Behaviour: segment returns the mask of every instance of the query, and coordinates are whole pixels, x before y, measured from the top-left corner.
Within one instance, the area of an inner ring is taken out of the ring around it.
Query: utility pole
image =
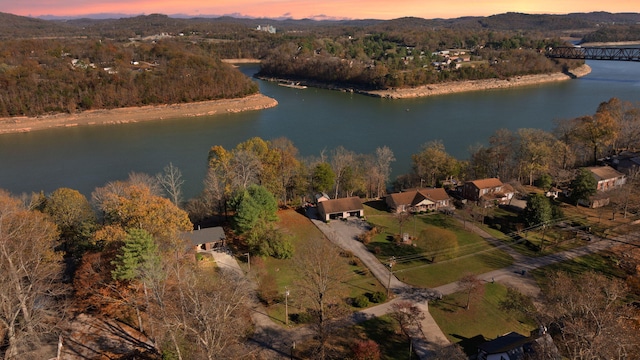
[[[392,256],[389,260],[389,265],[388,263],[389,269],[389,274],[387,290],[387,299],[390,295],[390,291],[392,272],[392,267],[394,266],[395,262],[395,256]]]
[[[289,291],[287,287],[285,287],[285,325],[288,325],[288,296],[290,295]]]

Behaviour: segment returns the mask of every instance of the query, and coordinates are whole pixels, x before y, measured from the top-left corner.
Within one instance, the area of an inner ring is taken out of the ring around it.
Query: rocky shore
[[[243,98],[218,100],[192,103],[160,105],[102,110],[93,110],[72,114],[60,114],[35,117],[20,117],[0,118],[0,134],[26,132],[53,128],[92,125],[121,124],[166,119],[212,115],[265,109],[277,106],[278,102],[274,99],[261,94],[255,94]]]
[[[585,64],[567,73],[559,73],[519,76],[506,79],[491,79],[450,82],[435,84],[431,84],[413,88],[407,88],[384,90],[366,91],[360,92],[372,96],[393,99],[411,98],[475,91],[508,88],[546,83],[550,82],[563,81],[584,76],[591,72],[591,68]]]

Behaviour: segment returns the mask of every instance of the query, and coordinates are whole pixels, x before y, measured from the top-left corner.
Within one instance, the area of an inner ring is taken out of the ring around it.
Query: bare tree
[[[6,192],[0,190],[0,275],[0,341],[0,355],[7,359],[28,358],[26,354],[41,347],[40,341],[52,333],[56,320],[62,317],[56,310],[56,298],[64,288],[60,281],[62,256],[54,251],[58,236],[56,226],[42,213],[26,209],[20,200],[13,198]]]
[[[182,186],[184,182],[181,171],[171,163],[163,168],[164,173],[156,175],[157,180],[160,185],[164,190],[174,205],[179,206],[182,201]]]
[[[314,327],[319,341],[318,352],[319,359],[325,359],[326,343],[333,330],[332,320],[345,313],[343,298],[346,291],[345,281],[349,278],[350,274],[344,260],[340,257],[337,248],[325,239],[316,239],[305,244],[297,250],[294,259],[294,265],[298,273],[298,280],[293,291],[300,294],[314,313],[315,322]]]
[[[246,150],[233,150],[233,156],[230,162],[231,175],[233,176],[233,182],[234,188],[246,189],[250,184],[257,184],[262,167],[260,160],[253,152]]]
[[[573,359],[635,359],[640,358],[640,341],[634,328],[634,309],[628,306],[624,300],[629,294],[627,287],[621,280],[593,273],[587,273],[575,276],[564,273],[557,273],[549,276],[549,287],[543,291],[544,296],[542,312],[546,317],[548,328],[553,329],[554,339],[563,356]]]
[[[182,272],[171,301],[171,309],[165,313],[169,318],[165,322],[176,345],[187,342],[181,350],[179,345],[176,351],[180,353],[182,358],[234,359],[242,356],[231,350],[249,335],[251,324],[247,305],[251,288],[244,279],[232,272],[222,271],[212,274],[203,273],[194,269],[185,268],[186,271]]]
[[[397,321],[403,334],[406,336],[410,343],[409,352],[409,358],[411,358],[413,351],[411,338],[413,337],[420,336],[422,328],[421,327],[421,322],[425,319],[425,315],[419,307],[413,303],[408,301],[403,301],[392,304],[392,311],[389,315]]]
[[[483,289],[482,285],[482,281],[473,274],[470,273],[463,276],[458,282],[458,287],[460,291],[466,293],[467,297],[465,309],[469,309],[472,298],[477,298],[483,293],[479,290]]]
[[[377,197],[382,196],[386,189],[386,184],[389,179],[391,172],[391,163],[396,160],[394,156],[393,151],[386,146],[376,148],[376,154],[375,158],[376,168],[375,166],[376,171],[379,176],[376,183]]]
[[[354,169],[355,153],[340,146],[334,150],[331,155],[331,166],[335,176],[334,187],[335,185],[335,199],[337,199],[339,195],[340,190],[345,180],[345,176],[347,173],[348,169]]]

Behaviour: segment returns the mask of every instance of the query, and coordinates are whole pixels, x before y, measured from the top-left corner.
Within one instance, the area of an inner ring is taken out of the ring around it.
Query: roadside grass
[[[466,273],[480,274],[511,265],[513,260],[508,254],[490,245],[480,236],[464,229],[462,224],[447,215],[436,213],[415,215],[403,225],[402,232],[411,234],[412,244],[395,244],[394,239],[401,231],[399,224],[394,215],[376,210],[373,215],[367,217],[369,223],[381,230],[366,247],[374,253],[383,264],[388,264],[392,256],[397,260],[392,268],[397,277],[402,281],[415,286],[424,287],[433,287],[456,281]],[[429,246],[416,237],[423,230],[427,231],[435,227],[444,230],[454,235],[457,240],[457,248],[444,249],[436,252],[428,252],[424,250]],[[364,212],[370,211],[368,206]]]
[[[481,299],[471,300],[469,310],[465,310],[467,295],[461,292],[448,295],[441,300],[429,304],[430,313],[449,340],[453,343],[458,343],[469,356],[477,353],[477,345],[512,331],[528,336],[531,330],[535,329],[536,325],[531,319],[527,319],[523,313],[514,313],[501,309],[500,304],[507,297],[507,287],[497,283],[486,283]]]
[[[553,226],[515,233],[515,224],[520,222],[516,213],[502,208],[497,208],[492,211],[492,215],[488,220],[488,224],[474,223],[495,238],[504,242],[524,256],[533,257],[540,257],[581,247],[589,244],[588,239],[597,236],[605,236],[614,229],[625,226],[630,221],[619,215],[615,220],[602,218],[603,213],[611,214],[611,209],[591,209],[583,207],[577,207],[560,201],[559,206],[568,222],[574,229],[569,229]],[[590,229],[590,234],[585,234],[584,229]],[[580,233],[576,232],[577,228],[581,229]]]
[[[285,324],[285,291],[289,289],[288,308],[290,319],[300,313],[306,312],[304,301],[296,290],[295,285],[298,275],[292,259],[278,259],[267,257],[261,259],[262,265],[267,272],[275,278],[276,283],[280,297],[277,302],[266,309],[274,321]],[[307,242],[316,241],[329,241],[319,229],[305,216],[293,210],[278,211],[279,222],[275,225],[281,230],[290,235],[294,248],[298,248]],[[352,275],[345,283],[346,287],[345,299],[348,303],[359,295],[369,295],[378,291],[386,292],[385,288],[379,283],[366,267],[349,254],[342,253],[341,257],[348,266]],[[243,266],[247,269],[246,256],[238,258],[244,262]],[[251,264],[253,275],[257,269],[255,264]],[[353,312],[361,308],[352,307]],[[252,261],[256,262],[260,261],[252,257]],[[371,302],[370,306],[377,305]]]
[[[583,256],[566,261],[560,262],[533,270],[531,273],[540,286],[543,288],[548,284],[551,274],[561,271],[569,274],[576,275],[591,271],[613,278],[626,279],[626,273],[616,264],[617,260],[616,256],[607,250],[602,252]]]

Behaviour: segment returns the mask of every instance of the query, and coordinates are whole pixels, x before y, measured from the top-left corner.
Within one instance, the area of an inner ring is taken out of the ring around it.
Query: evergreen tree
[[[532,194],[527,201],[527,204],[521,215],[523,219],[527,224],[528,226],[532,226],[538,224],[546,223],[552,219],[554,214],[552,205],[549,200],[542,194]]]
[[[589,170],[585,168],[579,170],[577,175],[571,183],[571,198],[577,205],[579,200],[583,199],[588,201],[588,198],[596,193],[597,189],[597,181]]]
[[[234,217],[235,226],[238,231],[242,233],[251,229],[256,225],[259,220],[270,222],[277,220],[277,214],[278,206],[275,197],[265,187],[258,185],[251,185],[245,190],[238,193],[233,202],[235,206],[236,213]]]
[[[116,267],[112,272],[112,277],[117,280],[132,280],[142,278],[146,272],[145,270],[153,268],[160,260],[157,246],[152,236],[146,231],[142,229],[130,229],[123,245],[121,249],[122,253],[118,255],[113,263]]]

